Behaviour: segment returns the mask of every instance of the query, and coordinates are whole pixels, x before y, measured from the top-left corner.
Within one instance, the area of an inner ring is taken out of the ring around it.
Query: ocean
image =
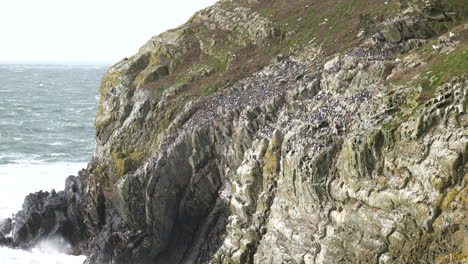
[[[98,90],[101,78],[108,66],[104,65],[30,65],[0,64],[0,220],[8,217],[20,210],[25,196],[30,193],[38,191],[63,190],[66,177],[77,173],[90,160],[95,143],[93,121],[99,99]],[[66,256],[66,247],[59,247],[49,241],[46,241],[31,251],[23,251],[0,248],[0,264],[24,263],[82,263],[84,257]]]

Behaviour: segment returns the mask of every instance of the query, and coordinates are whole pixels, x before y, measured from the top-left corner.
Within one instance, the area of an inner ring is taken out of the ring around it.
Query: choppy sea
[[[98,90],[101,78],[108,66],[103,65],[30,65],[0,64],[0,220],[9,217],[20,209],[26,194],[40,190],[63,190],[66,177],[77,173],[90,160],[95,143],[93,121],[99,99]],[[65,255],[66,247],[57,247],[65,243],[53,243],[53,241],[45,241],[31,251],[23,251],[0,248],[0,264],[25,263],[82,263],[84,258]]]

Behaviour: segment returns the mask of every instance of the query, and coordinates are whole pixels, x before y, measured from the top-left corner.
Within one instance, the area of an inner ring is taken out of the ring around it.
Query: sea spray
[[[28,251],[24,250],[15,250],[7,248],[0,248],[0,263],[19,264],[74,264],[83,263],[85,256],[71,256],[71,246],[63,237],[56,236],[40,241],[37,246]]]
[[[19,210],[20,210],[25,196],[29,194],[40,190],[49,191],[53,189],[57,191],[63,190],[65,185],[65,180],[68,175],[76,175],[78,171],[86,167],[86,163],[82,162],[74,162],[42,163],[37,163],[24,162],[26,163],[14,164],[0,165],[0,179],[2,179],[2,183],[0,186],[0,220],[10,217]]]
[[[77,175],[79,170],[86,167],[86,163],[91,159],[95,140],[94,136],[93,119],[99,99],[98,90],[101,77],[108,66],[33,65],[0,64],[0,220],[10,217],[21,209],[25,196],[33,192],[39,191],[64,190],[66,176]],[[0,264],[27,264],[82,263],[85,258],[65,255],[69,253],[69,245],[57,237],[50,240],[44,240],[35,247],[27,251],[5,248],[0,248]]]

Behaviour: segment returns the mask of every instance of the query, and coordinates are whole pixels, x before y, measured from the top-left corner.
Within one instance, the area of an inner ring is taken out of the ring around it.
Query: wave
[[[86,167],[86,163],[82,162],[67,162],[45,163],[30,163],[26,160],[24,163],[16,164],[10,164],[0,165],[0,179],[2,183],[0,186],[0,201],[8,201],[8,203],[2,202],[0,208],[0,219],[6,218],[20,210],[25,196],[29,194],[40,190],[49,191],[53,189],[57,191],[64,189],[65,179],[70,175],[76,175],[79,170]]]
[[[58,241],[45,241],[41,243],[36,247],[29,251],[13,249],[8,248],[0,247],[0,263],[5,264],[73,264],[82,264],[86,257],[84,256],[78,256],[66,255],[67,252],[63,252],[63,244],[58,244],[59,242],[63,243],[64,241],[56,240]]]

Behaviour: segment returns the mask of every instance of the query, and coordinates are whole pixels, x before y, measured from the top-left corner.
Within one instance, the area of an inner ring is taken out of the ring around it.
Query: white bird
[[[435,50],[439,48],[440,47],[436,45],[432,45],[432,48]]]
[[[452,32],[449,32],[449,37],[454,37],[456,35]]]

